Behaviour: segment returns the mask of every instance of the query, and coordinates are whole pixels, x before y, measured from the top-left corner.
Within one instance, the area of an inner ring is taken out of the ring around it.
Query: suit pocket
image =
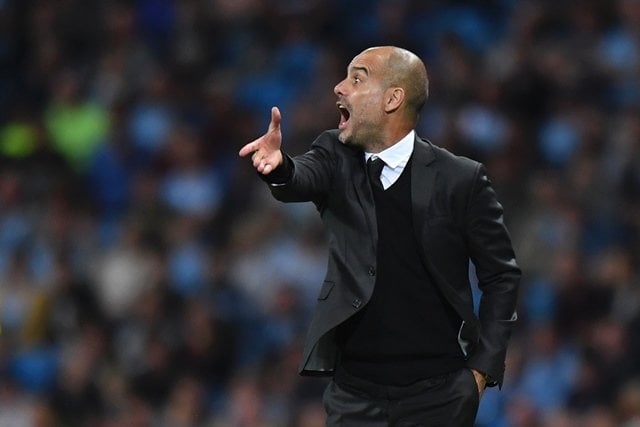
[[[334,282],[332,281],[324,281],[319,294],[318,296],[318,300],[326,300],[331,292],[334,286]]]

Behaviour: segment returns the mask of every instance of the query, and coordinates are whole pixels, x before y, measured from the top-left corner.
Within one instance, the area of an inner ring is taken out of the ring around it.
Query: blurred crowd
[[[393,44],[410,49],[423,58],[429,70],[431,95],[417,130],[434,143],[485,163],[503,206],[524,275],[519,305],[520,322],[508,354],[505,386],[485,392],[477,422],[478,427],[640,427],[640,0],[112,0],[0,0],[0,427],[94,426],[99,427],[311,427],[325,425],[321,396],[327,380],[302,378],[297,375],[302,340],[326,265],[326,238],[312,204],[276,204],[247,161],[236,157],[239,147],[265,132],[272,104],[281,107],[285,150],[293,155],[304,151],[320,131],[338,125],[333,86],[344,77],[349,60],[367,46]]]

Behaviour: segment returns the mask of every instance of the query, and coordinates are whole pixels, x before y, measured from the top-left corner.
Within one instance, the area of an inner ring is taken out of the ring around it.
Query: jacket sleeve
[[[466,215],[466,227],[467,244],[471,259],[475,266],[479,287],[482,292],[478,316],[480,329],[478,346],[468,361],[468,366],[489,375],[489,385],[502,385],[505,367],[507,345],[517,317],[516,310],[517,294],[521,273],[516,261],[509,234],[504,224],[503,211],[489,180],[483,166],[478,164]]]
[[[334,142],[329,133],[325,132],[318,137],[312,144],[310,150],[299,156],[291,157],[283,153],[283,163],[268,175],[261,175],[262,179],[268,183],[270,191],[276,199],[285,202],[297,202],[312,201],[317,204],[321,203],[330,189],[335,171],[335,154],[333,148]]]

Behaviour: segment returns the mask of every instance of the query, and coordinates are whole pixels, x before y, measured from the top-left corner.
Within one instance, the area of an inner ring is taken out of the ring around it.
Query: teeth
[[[350,114],[349,109],[339,102],[337,102],[336,105],[339,111],[340,115],[339,125],[339,129],[343,129],[347,126],[347,122],[350,118]]]

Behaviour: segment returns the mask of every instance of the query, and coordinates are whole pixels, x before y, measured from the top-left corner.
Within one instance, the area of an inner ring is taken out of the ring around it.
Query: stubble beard
[[[359,149],[367,151],[365,144],[358,138],[352,133],[350,134],[345,134],[345,131],[343,131],[338,135],[338,139],[345,145],[350,147]]]
[[[344,145],[367,152],[375,153],[381,151],[384,147],[380,130],[376,131],[374,129],[378,128],[377,124],[371,123],[361,123],[359,127],[364,128],[359,133],[352,130],[347,135],[346,130],[339,133],[338,138]]]
[[[338,137],[339,141],[343,143],[344,145],[356,148],[362,148],[359,142],[357,137],[352,130],[346,129],[339,132]]]
[[[384,145],[383,136],[383,126],[384,116],[383,112],[371,113],[376,106],[370,102],[363,107],[357,109],[353,109],[348,127],[339,133],[338,139],[345,145],[368,152],[379,152]]]

